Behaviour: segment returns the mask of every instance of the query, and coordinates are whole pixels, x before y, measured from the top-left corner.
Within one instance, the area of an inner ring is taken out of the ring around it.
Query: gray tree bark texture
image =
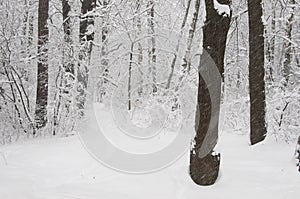
[[[46,126],[47,120],[47,114],[48,92],[48,63],[47,48],[46,46],[48,42],[49,32],[47,25],[47,21],[49,16],[48,12],[49,8],[49,0],[39,0],[38,15],[38,51],[39,57],[38,56],[37,76],[37,90],[36,97],[35,118],[36,128],[38,129],[42,128]]]
[[[220,154],[215,154],[212,149],[205,157],[200,157],[200,150],[207,134],[212,113],[211,110],[212,105],[209,91],[206,83],[199,72],[198,98],[197,100],[196,123],[195,128],[196,134],[194,141],[195,144],[190,152],[190,175],[192,179],[196,184],[205,186],[214,184],[218,177],[220,162]],[[214,0],[205,0],[206,8],[206,20],[203,29],[203,48],[210,56],[216,65],[221,75],[223,75],[224,69],[224,58],[227,36],[230,25],[231,16],[220,16],[214,7]],[[230,6],[231,2],[228,0],[219,1],[217,2]],[[215,134],[218,135],[218,120],[214,128]],[[200,61],[200,67],[206,62],[204,61]],[[201,56],[201,60],[205,57],[204,52]],[[221,83],[220,86],[220,92],[221,90]]]
[[[262,19],[263,14],[262,7],[262,0],[248,0],[249,33],[249,78],[250,100],[250,140],[252,145],[256,144],[264,140],[266,136],[267,130],[266,128],[265,111],[266,104],[265,99],[265,83],[264,76],[265,78],[264,57],[264,27]]]

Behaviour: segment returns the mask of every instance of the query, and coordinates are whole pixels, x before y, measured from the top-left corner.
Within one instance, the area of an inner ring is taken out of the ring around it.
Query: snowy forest
[[[58,198],[62,199],[73,198],[87,199],[92,198],[201,198],[298,198],[300,194],[300,14],[300,0],[68,0],[0,0],[0,198],[11,199]]]

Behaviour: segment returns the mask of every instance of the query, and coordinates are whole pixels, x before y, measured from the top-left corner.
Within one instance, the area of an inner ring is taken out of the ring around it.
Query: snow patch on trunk
[[[231,12],[230,7],[229,5],[221,4],[216,0],[214,0],[214,8],[218,13],[218,14],[223,16],[224,17],[229,17],[230,15],[230,10]]]

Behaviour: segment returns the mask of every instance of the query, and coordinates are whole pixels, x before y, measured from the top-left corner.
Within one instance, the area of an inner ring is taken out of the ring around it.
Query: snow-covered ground
[[[246,198],[295,199],[300,197],[300,175],[294,165],[292,158],[295,146],[276,142],[271,139],[254,147],[249,146],[247,137],[230,133],[223,133],[220,140],[222,151],[222,160],[220,178],[214,186],[208,187],[196,186],[190,179],[188,175],[188,153],[173,165],[156,173],[141,175],[133,175],[117,172],[102,165],[88,154],[81,144],[77,136],[44,140],[36,140],[0,147],[0,199],[35,199],[39,198],[58,199],[78,198],[83,199],[154,199],[172,199],[176,198],[185,199],[201,198],[223,199]]]
[[[253,146],[249,146],[249,140],[247,135],[234,133],[228,130],[221,133],[218,148],[222,154],[222,159],[220,176],[216,184],[210,187],[201,187],[194,184],[188,174],[189,156],[188,152],[174,164],[163,170],[153,173],[136,175],[117,172],[106,167],[91,157],[82,144],[78,136],[65,138],[37,139],[32,141],[22,142],[0,147],[0,199],[66,199],[70,198],[91,199],[168,199],[194,199],[202,197],[206,199],[233,199],[246,198],[295,199],[300,197],[300,174],[297,170],[293,158],[295,146],[275,141],[270,137],[263,143]],[[150,141],[141,140],[140,143],[128,142],[124,146],[126,136],[122,135],[121,129],[116,127],[111,113],[107,108],[97,105],[95,111],[98,121],[101,121],[101,127],[106,136],[118,146],[127,150],[140,151],[144,147],[144,153],[148,150],[147,146],[155,145],[154,149],[159,149],[173,137],[170,133],[164,133]]]

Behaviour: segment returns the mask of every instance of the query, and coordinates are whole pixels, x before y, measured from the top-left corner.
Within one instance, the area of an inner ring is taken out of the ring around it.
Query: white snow
[[[272,199],[294,199],[299,198],[300,190],[300,176],[292,160],[292,155],[294,151],[294,146],[276,142],[271,139],[262,144],[252,147],[248,145],[248,137],[227,132],[222,134],[220,141],[222,146],[221,167],[220,177],[215,185],[208,187],[201,187],[194,184],[190,179],[188,173],[189,154],[188,153],[173,165],[167,169],[154,173],[143,175],[133,175],[121,173],[112,170],[102,165],[91,157],[83,148],[77,136],[66,138],[43,140],[37,140],[14,144],[7,146],[2,146],[0,150],[5,157],[7,164],[0,158],[0,199],[7,199],[103,199],[176,199],[194,199],[198,198],[213,199],[251,199],[255,198]]]
[[[87,28],[87,32],[84,34],[89,35],[90,35],[94,33],[95,31],[94,25],[93,24],[89,24]]]
[[[214,0],[214,7],[216,11],[217,11],[219,15],[221,15],[225,17],[229,17],[230,15],[230,7],[227,5],[221,4],[216,0]]]
[[[124,124],[121,126],[116,125],[115,122],[116,121],[111,112],[111,111],[107,110],[99,103],[95,103],[95,111],[98,123],[102,131],[105,136],[112,144],[125,151],[132,153],[145,154],[155,152],[163,149],[165,146],[170,144],[176,138],[176,134],[159,128],[157,129],[152,128],[152,132],[157,130],[158,131],[163,131],[158,135],[151,139],[133,139],[129,136],[124,133],[127,130],[134,133],[138,129],[133,128],[126,119],[122,117]],[[126,130],[122,129],[122,127],[127,129]],[[135,133],[138,134],[138,132]]]
[[[268,25],[267,21],[264,15],[262,15],[261,18],[263,25],[266,26]]]

